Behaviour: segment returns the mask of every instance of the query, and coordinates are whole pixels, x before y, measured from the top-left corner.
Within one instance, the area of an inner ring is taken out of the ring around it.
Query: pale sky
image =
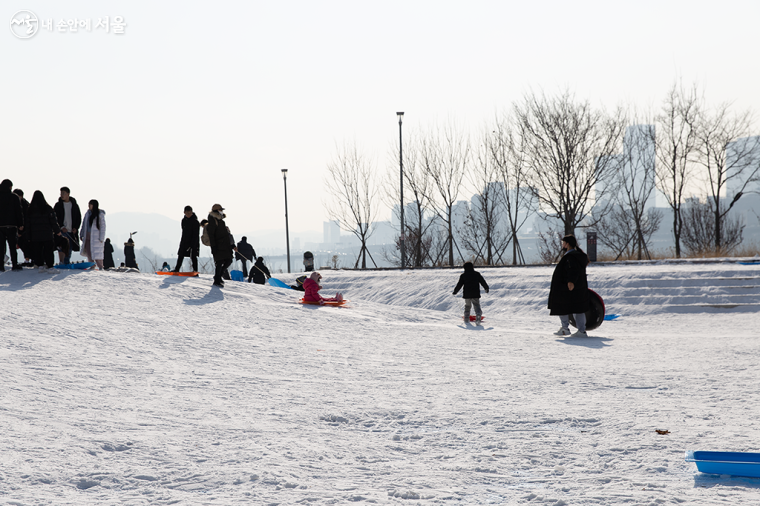
[[[180,220],[184,205],[191,204],[202,217],[217,201],[227,208],[230,228],[249,231],[284,228],[282,168],[289,169],[288,186],[290,231],[320,230],[327,217],[322,205],[325,168],[337,144],[349,139],[377,158],[377,171],[387,170],[389,146],[399,137],[396,111],[405,111],[404,128],[426,127],[451,117],[474,131],[532,88],[553,92],[566,87],[595,104],[611,107],[622,101],[656,106],[676,79],[701,85],[709,103],[733,100],[737,107],[760,111],[760,68],[757,64],[759,1],[516,2],[504,1],[342,1],[246,2],[65,1],[3,0],[0,15],[6,27],[0,36],[0,114],[0,178],[9,178],[30,197],[35,188],[42,190],[52,205],[61,186],[68,185],[81,203],[95,197],[106,211],[156,212]],[[41,20],[91,19],[91,29],[65,34],[42,27],[31,39],[20,40],[11,33],[10,20],[18,10],[31,10]],[[98,18],[122,16],[127,25],[122,36],[95,27]]]

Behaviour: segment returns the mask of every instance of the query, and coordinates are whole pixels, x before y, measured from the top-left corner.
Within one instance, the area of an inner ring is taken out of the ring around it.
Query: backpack
[[[209,235],[207,230],[207,226],[206,226],[204,227],[203,228],[203,232],[201,238],[201,242],[206,246],[211,246],[211,243]]]

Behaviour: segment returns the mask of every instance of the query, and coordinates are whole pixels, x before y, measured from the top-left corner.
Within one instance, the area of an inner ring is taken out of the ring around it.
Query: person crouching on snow
[[[489,287],[480,273],[475,270],[472,262],[466,262],[463,266],[464,269],[454,290],[453,295],[457,295],[460,288],[464,287],[463,296],[465,302],[464,311],[464,321],[469,323],[471,307],[474,307],[476,316],[476,324],[480,324],[482,317],[482,312],[480,304],[480,286],[482,285],[487,294],[489,291]]]
[[[309,302],[323,304],[326,302],[339,302],[343,300],[343,296],[338,292],[334,298],[323,298],[318,293],[321,288],[319,282],[322,277],[318,272],[314,271],[303,283],[303,287],[305,293],[303,297],[304,302]]]

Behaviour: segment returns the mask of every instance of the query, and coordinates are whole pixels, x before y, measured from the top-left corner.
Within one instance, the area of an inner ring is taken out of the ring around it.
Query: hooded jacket
[[[43,207],[31,206],[28,210],[26,218],[26,230],[27,236],[31,242],[53,242],[54,236],[60,232],[60,228],[58,225],[53,208],[49,206]]]
[[[454,295],[464,286],[463,298],[467,299],[476,298],[480,298],[480,286],[482,285],[488,294],[489,287],[480,273],[475,270],[473,265],[469,263],[465,265],[465,272],[461,274],[458,282],[454,290]]]
[[[271,277],[270,272],[263,262],[257,259],[257,260],[250,270],[249,277],[249,281],[258,284],[265,284],[267,279]]]
[[[210,245],[215,261],[228,259],[232,260],[233,247],[227,227],[224,221],[225,215],[218,211],[211,211],[208,216],[208,223],[205,228],[208,234],[211,245]]]
[[[302,299],[306,302],[319,302],[324,299],[318,293],[321,287],[318,283],[313,277],[310,277],[305,280],[303,284],[303,288],[305,293]],[[315,274],[317,273],[313,273],[312,276]]]

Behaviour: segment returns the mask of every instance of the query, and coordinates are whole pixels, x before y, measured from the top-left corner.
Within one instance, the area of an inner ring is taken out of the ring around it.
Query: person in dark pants
[[[185,257],[189,256],[191,259],[193,272],[198,272],[198,260],[200,244],[199,239],[200,225],[198,219],[191,206],[187,205],[184,209],[184,216],[181,223],[182,233],[180,244],[178,251],[178,259],[173,272],[180,272]]]
[[[114,249],[111,243],[110,238],[106,238],[104,245],[104,259],[103,264],[105,270],[115,267],[115,263],[113,257]]]
[[[587,337],[586,328],[586,313],[590,308],[586,270],[589,260],[587,255],[578,246],[576,238],[572,235],[567,235],[562,240],[562,248],[565,252],[554,271],[551,282],[548,306],[551,315],[559,316],[561,323],[561,328],[553,334],[560,336],[581,337]],[[571,335],[569,328],[569,314],[574,315],[578,331]]]
[[[54,210],[46,201],[41,191],[37,190],[34,194],[28,210],[27,221],[28,235],[32,248],[34,265],[42,270],[54,268],[54,250],[55,246],[54,239],[56,235],[61,235],[61,230],[58,224]]]
[[[124,243],[124,247],[125,265],[128,268],[132,268],[139,269],[138,265],[136,261],[135,253],[134,248],[134,240],[130,237],[127,242]]]
[[[31,245],[28,238],[28,227],[26,223],[26,219],[29,206],[29,202],[25,199],[23,190],[16,188],[12,192],[17,195],[20,201],[22,208],[22,213],[24,217],[24,229],[17,239],[17,243],[20,250],[21,250],[25,260],[32,260],[32,252]]]
[[[214,285],[220,287],[225,286],[222,279],[223,274],[232,263],[233,259],[233,253],[237,248],[234,247],[229,231],[224,220],[227,216],[223,213],[224,209],[220,204],[214,204],[211,211],[208,216],[208,223],[205,229],[209,238],[211,250],[215,263]]]
[[[62,236],[68,244],[68,249],[65,244],[59,252],[59,261],[64,264],[69,264],[71,260],[71,255],[73,251],[79,251],[78,231],[82,221],[82,217],[80,209],[75,198],[70,196],[70,189],[64,186],[60,188],[60,197],[54,208],[57,220],[61,228]]]
[[[9,247],[9,254],[12,265],[12,270],[20,270],[23,268],[18,264],[16,247],[18,235],[24,231],[24,217],[21,202],[16,194],[12,193],[12,188],[13,184],[9,179],[5,179],[0,184],[0,271],[5,271],[4,258],[6,250],[6,243]]]
[[[487,294],[489,291],[489,287],[480,273],[475,270],[472,262],[467,262],[463,264],[464,271],[460,276],[459,280],[454,290],[453,295],[457,294],[460,288],[464,287],[463,296],[465,301],[464,312],[464,319],[466,323],[470,321],[470,317],[471,307],[474,307],[476,315],[476,324],[479,325],[482,317],[482,312],[480,304],[480,286],[482,285]]]
[[[256,254],[254,249],[252,245],[247,242],[247,237],[243,236],[240,242],[237,243],[237,251],[235,255],[236,260],[240,260],[242,264],[242,270],[244,278],[248,277],[247,262],[253,262],[256,258]]]
[[[254,265],[251,267],[250,274],[248,281],[257,284],[266,284],[266,280],[270,278],[271,276],[270,272],[264,263],[264,257],[258,257]]]

